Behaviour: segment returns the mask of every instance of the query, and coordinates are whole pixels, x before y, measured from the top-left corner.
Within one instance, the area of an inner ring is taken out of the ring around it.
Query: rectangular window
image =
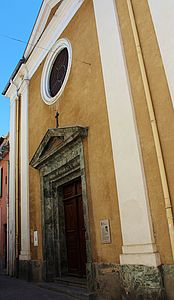
[[[4,168],[0,167],[0,197],[2,197],[3,191],[3,169]]]

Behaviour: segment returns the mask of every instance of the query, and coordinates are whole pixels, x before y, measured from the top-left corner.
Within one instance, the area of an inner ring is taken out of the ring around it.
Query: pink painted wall
[[[7,238],[5,235],[7,234],[5,232],[7,228],[7,214],[8,194],[8,164],[9,154],[7,153],[3,158],[3,160],[0,160],[0,167],[4,168],[3,169],[2,186],[2,197],[0,197],[0,268],[5,268],[6,266],[6,262],[5,264],[6,258],[6,252],[7,246],[6,242]]]

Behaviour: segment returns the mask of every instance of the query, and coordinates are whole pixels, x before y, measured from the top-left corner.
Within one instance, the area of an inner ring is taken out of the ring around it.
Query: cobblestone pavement
[[[6,275],[2,274],[0,274],[0,300],[44,300],[48,299],[65,300],[71,300],[71,298],[67,296],[65,296],[59,293],[49,290],[38,287],[37,284],[28,282],[14,278],[12,278]]]

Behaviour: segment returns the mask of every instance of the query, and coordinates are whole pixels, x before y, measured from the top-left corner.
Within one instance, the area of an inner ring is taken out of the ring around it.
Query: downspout
[[[129,15],[130,18],[133,35],[136,47],[136,50],[140,68],[143,83],[146,99],[147,106],[149,114],[151,126],[152,131],[154,140],[155,147],[159,169],[162,187],[164,199],[165,207],[165,211],[167,220],[170,239],[173,258],[174,260],[174,225],[173,218],[172,205],[169,193],[169,189],[167,179],[162,151],[159,135],[158,130],[155,114],[153,106],[152,98],[148,81],[146,70],[139,37],[137,27],[133,10],[132,2],[131,0],[127,0],[127,3]]]
[[[15,168],[16,172],[16,226],[17,224],[16,229],[16,277],[18,277],[19,265],[19,116],[19,108],[20,100],[19,95],[16,100],[16,164]]]
[[[15,86],[17,94],[16,101],[16,150],[15,169],[15,201],[15,208],[16,226],[15,243],[15,247],[16,265],[16,277],[18,277],[19,269],[19,116],[19,110],[20,98],[18,94],[18,89],[16,85],[15,85],[13,81],[10,82]]]

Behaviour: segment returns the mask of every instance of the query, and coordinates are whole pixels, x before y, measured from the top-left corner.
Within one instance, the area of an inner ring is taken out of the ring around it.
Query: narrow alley
[[[60,300],[68,300],[73,299],[68,296],[63,295],[60,293],[47,289],[39,287],[38,284],[33,284],[35,283],[28,282],[14,278],[12,278],[4,274],[0,274],[0,300],[36,300],[40,299],[45,300],[49,300],[53,299]]]

